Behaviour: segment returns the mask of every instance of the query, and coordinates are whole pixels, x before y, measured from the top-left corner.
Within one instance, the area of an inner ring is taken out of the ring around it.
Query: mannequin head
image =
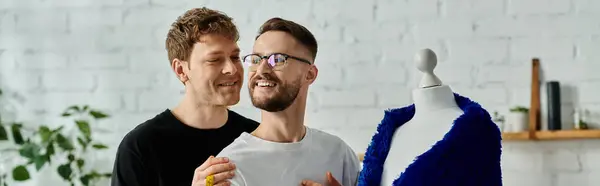
[[[277,112],[285,110],[300,99],[306,99],[308,86],[313,83],[317,76],[318,71],[314,63],[317,50],[317,42],[313,35],[304,27],[294,22],[278,18],[272,18],[262,25],[256,38],[253,48],[253,53],[248,55],[244,56],[243,60],[249,67],[249,72],[248,76],[249,80],[248,87],[252,103],[256,107],[269,112]]]
[[[414,59],[416,64],[415,64],[418,70],[423,73],[422,79],[421,79],[420,83],[419,88],[428,88],[432,87],[441,86],[442,84],[441,80],[434,74],[434,69],[437,65],[437,57],[435,53],[430,49],[422,49],[415,55]]]

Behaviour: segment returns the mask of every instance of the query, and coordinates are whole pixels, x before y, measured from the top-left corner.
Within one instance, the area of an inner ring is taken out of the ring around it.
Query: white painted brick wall
[[[563,100],[566,109],[576,106],[590,109],[594,125],[600,128],[600,61],[600,23],[600,1],[592,0],[340,0],[317,1],[267,0],[256,1],[228,0],[103,0],[0,0],[0,85],[11,97],[11,106],[18,110],[18,117],[29,122],[61,122],[56,116],[65,107],[72,104],[89,104],[113,114],[113,118],[97,126],[114,132],[100,136],[112,145],[111,151],[99,155],[98,165],[111,169],[115,147],[124,134],[140,123],[168,107],[174,106],[180,98],[181,85],[170,71],[164,46],[164,38],[169,25],[179,15],[191,7],[207,6],[221,10],[235,18],[242,35],[240,43],[244,53],[249,52],[258,26],[269,17],[278,16],[294,20],[305,25],[314,32],[320,43],[317,65],[320,69],[318,80],[311,88],[307,116],[308,125],[328,131],[343,138],[358,152],[364,152],[385,108],[405,106],[411,102],[410,90],[416,86],[420,77],[413,65],[413,56],[416,50],[427,47],[435,50],[440,61],[436,72],[444,82],[450,84],[454,90],[480,102],[490,111],[504,111],[513,105],[529,105],[530,60],[534,57],[541,58],[545,79],[559,79],[565,88]],[[504,183],[508,186],[600,186],[600,140],[581,141],[504,143],[503,155]],[[60,180],[50,170],[24,185],[61,185]],[[259,119],[258,111],[252,108],[245,89],[242,101],[234,109],[254,119]]]

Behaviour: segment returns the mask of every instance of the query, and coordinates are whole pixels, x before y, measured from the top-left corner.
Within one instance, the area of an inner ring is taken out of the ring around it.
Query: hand
[[[328,172],[326,173],[327,181],[326,185],[323,185],[310,180],[303,180],[301,184],[301,186],[341,186],[341,184],[335,179],[331,173],[332,172]]]
[[[222,157],[217,158],[210,156],[206,161],[195,170],[193,179],[192,186],[206,186],[205,178],[210,175],[214,175],[214,182],[213,186],[229,186],[231,182],[227,181],[234,176],[235,165],[226,158]]]

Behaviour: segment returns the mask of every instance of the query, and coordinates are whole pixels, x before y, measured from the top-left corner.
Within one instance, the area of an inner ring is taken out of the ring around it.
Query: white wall
[[[532,57],[540,57],[545,79],[559,79],[565,88],[563,99],[566,115],[575,104],[599,114],[600,108],[600,74],[594,70],[600,69],[600,54],[592,53],[600,50],[600,1],[588,0],[334,0],[320,1],[264,0],[257,1],[209,0],[0,0],[0,84],[11,97],[11,107],[18,111],[18,118],[37,123],[51,123],[60,121],[56,116],[65,107],[72,104],[89,104],[113,114],[113,118],[96,126],[114,132],[100,136],[114,148],[102,155],[101,167],[111,169],[114,149],[124,134],[141,122],[167,108],[175,105],[179,98],[182,87],[169,70],[164,44],[165,35],[170,23],[187,9],[206,5],[223,11],[235,18],[242,34],[240,44],[244,53],[248,53],[258,26],[269,17],[279,16],[302,23],[312,30],[320,42],[317,62],[320,72],[317,82],[312,86],[306,124],[341,136],[358,152],[364,152],[385,108],[408,105],[411,101],[410,90],[415,87],[419,76],[411,61],[416,50],[426,47],[434,49],[440,60],[436,71],[442,80],[458,92],[482,103],[490,112],[497,110],[502,112],[513,105],[529,105],[530,63]],[[600,141],[569,141],[565,142],[506,142],[503,152],[504,183],[508,186],[590,186],[600,184]],[[258,111],[253,109],[244,89],[243,100],[233,109],[258,120]],[[51,169],[49,174],[26,185],[48,185],[49,180],[58,180]]]

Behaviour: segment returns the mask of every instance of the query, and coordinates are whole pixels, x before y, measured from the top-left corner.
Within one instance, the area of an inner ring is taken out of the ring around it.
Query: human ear
[[[312,84],[316,79],[318,74],[318,68],[316,66],[312,65],[309,69],[309,70],[306,76],[306,80],[310,83]]]
[[[185,70],[184,71],[185,67],[184,61],[178,59],[174,59],[171,64],[172,68],[172,69],[175,73],[177,77],[181,82],[185,84],[185,82],[189,79]]]

